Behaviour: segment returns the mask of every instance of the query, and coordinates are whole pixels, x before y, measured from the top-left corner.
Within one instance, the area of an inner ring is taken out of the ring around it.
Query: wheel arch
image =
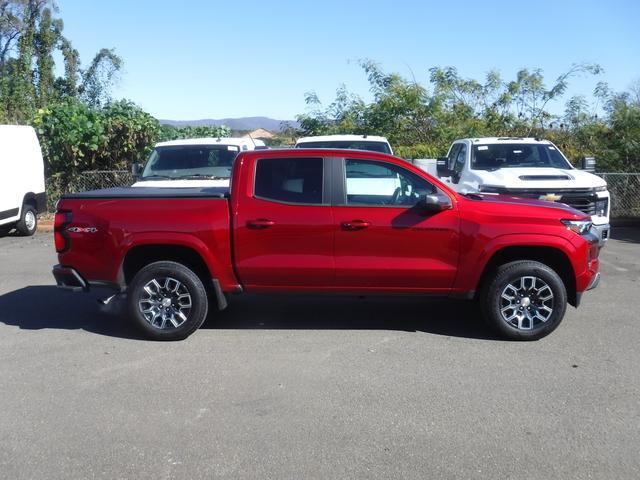
[[[142,244],[133,246],[128,250],[123,259],[120,270],[120,282],[126,285],[130,284],[135,274],[148,264],[158,261],[173,261],[184,265],[192,270],[202,280],[204,285],[209,285],[214,275],[200,253],[188,246],[175,244]]]
[[[34,207],[35,208],[37,208],[37,198],[35,193],[33,192],[29,192],[24,195],[21,207],[21,209],[23,205],[30,205]]]
[[[499,266],[513,261],[524,260],[536,261],[546,265],[553,269],[560,277],[564,285],[567,292],[567,300],[570,305],[577,306],[576,275],[572,264],[566,253],[560,249],[556,247],[536,245],[517,245],[503,247],[494,252],[485,265],[477,284],[475,291],[477,296],[482,288]]]

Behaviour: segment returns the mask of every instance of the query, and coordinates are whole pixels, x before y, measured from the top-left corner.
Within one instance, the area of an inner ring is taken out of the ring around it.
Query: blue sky
[[[569,94],[590,94],[598,80],[607,81],[614,90],[624,90],[640,77],[640,1],[604,0],[518,2],[514,1],[347,1],[214,1],[112,0],[106,1],[58,0],[59,14],[65,22],[65,35],[73,41],[85,66],[101,47],[114,48],[124,61],[124,70],[113,96],[131,99],[158,118],[183,119],[218,118],[262,115],[288,120],[305,111],[304,93],[314,89],[323,102],[330,103],[338,86],[345,83],[349,90],[369,99],[367,81],[356,60],[367,57],[380,63],[386,71],[394,71],[426,83],[430,66],[455,66],[463,76],[481,79],[488,70],[495,68],[509,81],[521,67],[542,68],[549,83],[576,62],[596,62],[604,68],[603,75],[572,80]]]

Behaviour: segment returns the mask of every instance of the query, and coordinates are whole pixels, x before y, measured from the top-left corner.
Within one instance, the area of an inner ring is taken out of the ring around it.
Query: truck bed
[[[68,240],[70,248],[59,255],[61,265],[78,265],[77,269],[82,277],[90,283],[116,283],[122,285],[124,281],[123,263],[128,255],[134,254],[138,246],[169,244],[191,249],[203,259],[211,273],[211,277],[216,276],[224,288],[233,289],[237,284],[231,265],[229,190],[224,187],[197,187],[181,188],[130,187],[98,190],[64,195],[58,203],[58,211],[70,212],[69,224],[63,227],[64,235]]]

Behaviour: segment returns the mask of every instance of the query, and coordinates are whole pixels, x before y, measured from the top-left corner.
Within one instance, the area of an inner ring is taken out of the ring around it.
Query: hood
[[[229,179],[211,180],[201,180],[193,179],[191,180],[155,180],[139,181],[133,184],[132,187],[148,187],[171,188],[187,188],[192,187],[196,188],[211,187],[229,187]]]
[[[584,188],[592,188],[606,185],[606,182],[601,178],[588,172],[576,169],[538,168],[502,168],[494,171],[482,170],[473,170],[473,172],[480,180],[480,185],[493,185],[510,189],[561,189]]]
[[[576,217],[588,219],[588,215],[565,204],[510,195],[502,194],[480,193],[474,193],[466,196],[466,198],[477,201],[499,203],[507,205],[515,205],[529,207],[541,207],[549,209],[554,209],[558,211],[558,213],[570,214]]]

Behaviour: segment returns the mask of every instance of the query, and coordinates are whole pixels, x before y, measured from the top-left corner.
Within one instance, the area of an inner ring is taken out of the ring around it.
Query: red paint
[[[77,232],[64,230],[70,247],[59,255],[60,264],[73,267],[88,281],[123,282],[122,263],[128,251],[136,246],[161,244],[188,247],[201,257],[224,291],[236,291],[240,285],[247,291],[301,291],[419,293],[460,294],[475,290],[487,262],[501,249],[514,246],[542,246],[557,249],[569,259],[573,267],[578,293],[585,290],[598,270],[598,263],[590,243],[561,224],[560,219],[588,219],[582,213],[559,204],[499,196],[476,200],[460,196],[436,179],[398,158],[374,152],[296,149],[292,150],[261,150],[242,153],[235,162],[230,199],[193,198],[185,199],[62,199],[58,211],[72,212],[72,221],[65,226],[80,227]],[[396,164],[426,179],[450,197],[453,208],[435,213],[400,207],[371,207],[335,205],[295,205],[265,200],[253,197],[255,163],[258,158],[309,157],[331,157],[330,162],[341,162],[340,157],[370,159]],[[56,215],[56,247],[64,248],[62,225],[64,217]],[[82,229],[95,227],[91,234]]]

